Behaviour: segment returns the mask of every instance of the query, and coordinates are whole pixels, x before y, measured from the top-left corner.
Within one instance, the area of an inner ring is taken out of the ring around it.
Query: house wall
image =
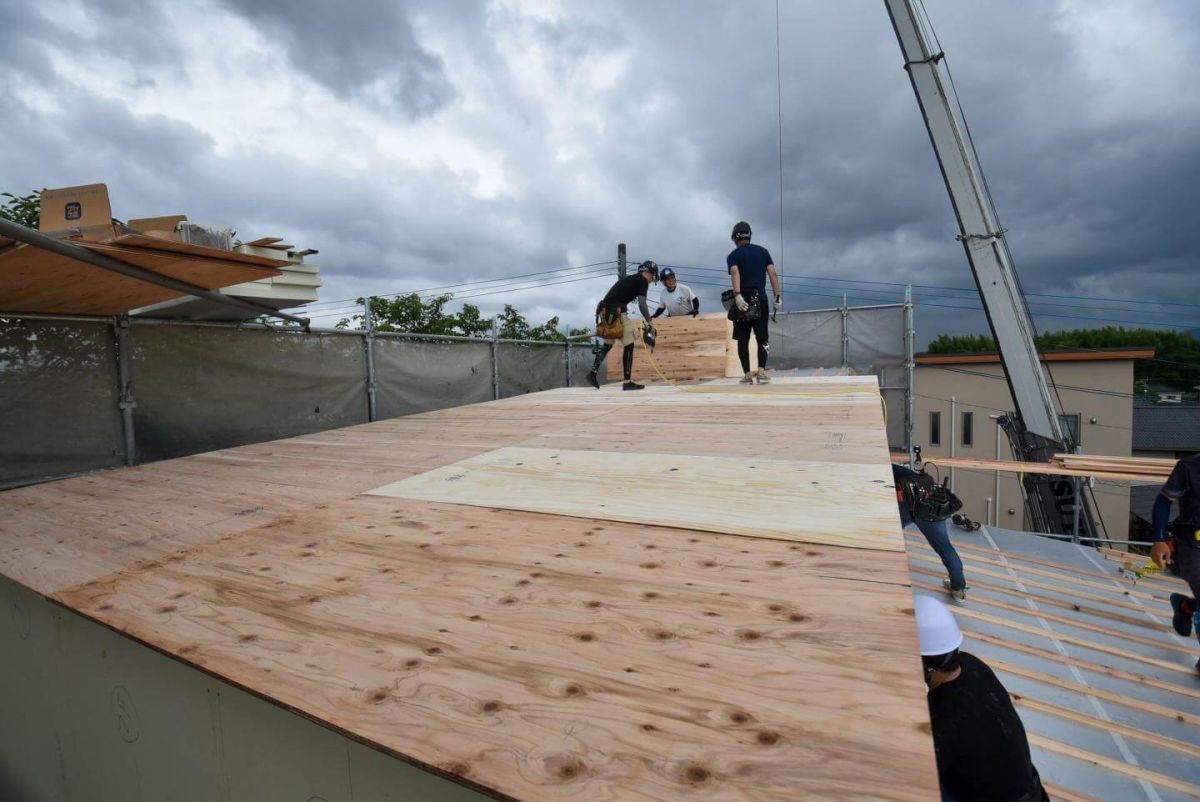
[[[57,605],[0,576],[0,755],[0,800],[11,802],[350,802],[482,802],[488,797],[374,750],[156,652]]]
[[[941,455],[1007,460],[1013,458],[1007,440],[992,416],[1012,411],[1012,402],[1000,364],[968,364],[964,365],[918,365],[915,374],[914,444],[920,445],[927,462]],[[1133,360],[1054,361],[1048,366],[1058,387],[1063,413],[1080,415],[1080,443],[1085,453],[1121,456],[1131,455]],[[1029,528],[1016,475],[1009,473],[960,469],[946,470],[964,506],[963,512],[974,520],[1010,529]],[[1128,484],[1098,480],[1094,489],[1098,509],[1110,537],[1123,539],[1128,531],[1129,509]],[[930,444],[931,412],[941,412],[941,445]],[[963,412],[973,412],[973,445],[962,443]],[[951,423],[951,399],[955,399],[955,416]],[[1079,391],[1070,387],[1093,389],[1098,392]]]

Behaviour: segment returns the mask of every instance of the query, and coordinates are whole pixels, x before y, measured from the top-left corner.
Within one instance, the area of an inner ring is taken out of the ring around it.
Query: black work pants
[[[733,338],[737,343],[738,354],[743,373],[750,372],[749,339],[752,331],[757,341],[757,351],[758,367],[766,368],[768,359],[769,345],[769,304],[764,294],[759,295],[760,314],[759,319],[753,322],[733,321]]]

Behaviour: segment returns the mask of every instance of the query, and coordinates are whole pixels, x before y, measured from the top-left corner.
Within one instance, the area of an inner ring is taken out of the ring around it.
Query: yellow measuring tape
[[[765,393],[753,390],[738,390],[722,390],[720,394],[767,395],[817,397],[839,397],[847,395],[864,395],[877,396],[882,405],[885,429],[888,423],[888,409],[886,400],[881,392],[866,390],[847,390],[838,392],[822,393],[773,392]],[[642,337],[635,334],[635,338],[641,344],[654,371],[662,380],[678,391],[686,392],[710,393],[702,387],[683,387],[664,374],[654,359],[651,351]]]

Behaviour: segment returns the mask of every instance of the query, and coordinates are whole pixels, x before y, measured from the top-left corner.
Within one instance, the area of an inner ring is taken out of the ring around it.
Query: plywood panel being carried
[[[723,312],[696,316],[659,317],[653,321],[657,334],[657,344],[652,356],[662,374],[673,381],[689,381],[724,377],[726,373],[726,344],[729,340],[730,324]],[[636,327],[635,355],[633,377],[638,382],[662,380],[651,364],[641,343],[644,321],[632,318],[629,323]],[[607,358],[607,376],[609,381],[620,381],[623,377],[620,345],[618,342]]]
[[[369,491],[373,495],[552,513],[594,519],[617,520],[783,540],[899,551],[904,547],[896,526],[890,470],[886,466],[722,457],[521,448],[509,447],[493,451]],[[859,511],[852,526],[847,526],[844,513],[847,504]]]

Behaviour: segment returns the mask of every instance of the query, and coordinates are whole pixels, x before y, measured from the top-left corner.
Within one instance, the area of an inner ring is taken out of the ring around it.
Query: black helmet
[[[675,277],[675,273],[673,269],[667,267],[662,269],[661,273],[659,275],[659,279],[664,282],[669,278]]]
[[[735,241],[742,239],[750,239],[752,232],[750,224],[744,221],[740,221],[733,227],[731,237]]]
[[[650,272],[654,281],[657,281],[659,276],[657,264],[651,260],[645,260],[639,267],[639,271],[646,271]]]

